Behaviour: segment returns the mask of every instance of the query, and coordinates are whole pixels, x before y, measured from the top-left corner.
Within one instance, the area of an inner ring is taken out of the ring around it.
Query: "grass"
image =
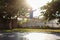
[[[22,28],[14,28],[16,29],[8,30],[2,30],[5,32],[60,32],[60,29],[55,29],[57,30],[53,29],[30,29],[24,28],[26,29]]]
[[[58,31],[58,29],[54,30],[56,29],[28,29],[16,28],[18,29],[13,29],[13,31],[14,31],[18,30],[16,31],[27,32],[60,32],[60,28]]]

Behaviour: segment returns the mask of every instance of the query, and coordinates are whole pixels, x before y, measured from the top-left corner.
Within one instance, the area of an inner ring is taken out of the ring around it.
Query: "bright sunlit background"
[[[34,11],[33,16],[34,17],[38,17],[40,14],[41,16],[40,9],[38,8],[43,7],[41,6],[48,4],[46,3],[53,1],[51,0],[27,0],[27,3],[31,6],[33,10],[36,9],[38,10]]]

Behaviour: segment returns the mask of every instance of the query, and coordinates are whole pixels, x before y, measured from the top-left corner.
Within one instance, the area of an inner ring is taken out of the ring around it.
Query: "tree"
[[[48,4],[41,7],[42,10],[46,10],[44,14],[45,18],[45,19],[50,20],[58,18],[60,20],[60,0],[52,0],[52,2],[48,3],[46,3]],[[59,21],[59,22],[60,22],[60,21]]]
[[[0,0],[0,19],[4,25],[5,26],[10,24],[11,27],[12,19],[12,18],[16,19],[13,17],[18,16],[18,14],[17,16],[19,10],[19,15],[22,15],[27,12],[28,7],[25,2],[25,0]]]

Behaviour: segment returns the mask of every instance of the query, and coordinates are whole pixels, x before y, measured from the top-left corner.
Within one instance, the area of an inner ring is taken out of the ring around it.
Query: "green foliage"
[[[27,12],[28,6],[26,6],[27,4],[26,5],[25,0],[0,0],[0,18],[2,18],[3,20],[3,18],[7,19],[15,16],[16,14],[16,17],[19,10],[19,15],[23,15]]]
[[[52,0],[52,2],[48,3],[46,4],[48,5],[43,5],[45,6],[41,7],[42,10],[46,10],[44,14],[44,16],[45,16],[47,20],[51,20],[56,18],[60,19],[60,0]]]
[[[28,6],[26,5],[25,0],[0,0],[0,25],[1,27],[0,27],[1,29],[4,28],[4,29],[9,28],[12,29],[14,20],[17,19],[17,17],[19,17],[20,15],[24,15],[27,12]],[[1,26],[1,24],[3,25]],[[17,20],[15,21],[16,22]],[[18,12],[19,11],[19,13]],[[18,25],[16,24],[16,25]],[[18,15],[17,15],[18,14]],[[12,20],[13,20],[13,21]],[[11,24],[10,23],[11,23]],[[1,28],[2,27],[2,28]]]

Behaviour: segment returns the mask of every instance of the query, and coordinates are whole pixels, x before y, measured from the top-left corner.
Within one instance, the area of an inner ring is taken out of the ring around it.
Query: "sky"
[[[33,16],[33,17],[37,17],[42,14],[39,12],[42,11],[38,9],[41,7],[43,7],[41,6],[48,4],[46,3],[53,1],[51,0],[27,0],[27,3],[31,6],[33,10],[36,9],[38,10],[34,11]]]

